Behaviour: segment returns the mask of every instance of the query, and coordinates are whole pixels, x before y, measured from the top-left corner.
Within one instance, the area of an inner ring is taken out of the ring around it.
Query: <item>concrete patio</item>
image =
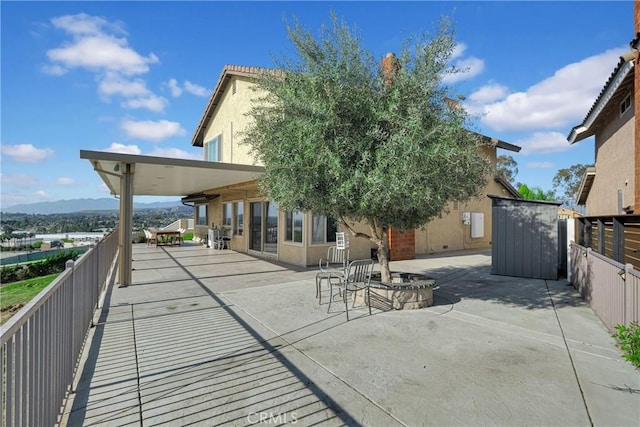
[[[314,269],[297,269],[227,250],[218,251],[198,246],[160,248],[134,245],[133,286],[111,289],[88,342],[76,392],[66,408],[63,423],[70,426],[139,425],[241,425],[264,424],[402,426],[496,425],[633,426],[640,425],[640,373],[623,359],[606,329],[566,282],[490,276],[490,252],[482,251],[438,255],[391,263],[392,270],[429,274],[438,280],[434,306],[422,310],[385,312],[356,309],[348,323],[341,304],[332,305],[332,313],[327,314],[327,289],[321,306],[315,298]]]

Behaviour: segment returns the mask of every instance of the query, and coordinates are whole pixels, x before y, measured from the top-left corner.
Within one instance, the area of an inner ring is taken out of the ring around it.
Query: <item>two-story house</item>
[[[285,212],[278,209],[277,201],[264,199],[255,180],[228,186],[204,189],[196,196],[188,197],[183,200],[195,203],[195,234],[205,237],[212,226],[225,228],[231,235],[231,246],[234,250],[275,257],[289,263],[306,266],[316,264],[335,240],[336,224],[333,219],[307,212]],[[243,143],[243,131],[252,120],[247,114],[254,100],[261,95],[254,90],[254,79],[261,69],[227,64],[222,71],[192,138],[192,146],[203,147],[203,160],[242,165],[257,165],[248,145]],[[485,195],[490,194],[509,197],[519,197],[518,192],[501,177],[491,177],[481,197],[464,203],[451,203],[446,212],[423,227],[403,232],[390,230],[391,259],[411,259],[417,254],[453,250],[490,247],[491,241],[491,201]],[[495,171],[497,148],[518,152],[521,148],[502,141],[482,136],[485,144],[482,150],[491,161]],[[372,244],[365,239],[351,239],[351,259],[370,257]]]
[[[632,51],[622,56],[582,123],[573,127],[567,138],[570,144],[574,144],[594,135],[595,142],[595,166],[588,169],[583,177],[577,197],[577,204],[586,206],[586,216],[602,216],[634,213],[634,206],[640,201],[636,200],[639,183],[637,181],[640,169],[636,155],[634,81],[635,56]]]

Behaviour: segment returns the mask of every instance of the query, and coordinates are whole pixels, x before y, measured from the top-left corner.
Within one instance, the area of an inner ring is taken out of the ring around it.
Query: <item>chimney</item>
[[[388,52],[381,62],[381,70],[385,78],[385,83],[386,81],[387,86],[391,85],[393,77],[398,70],[399,72],[400,66],[399,62],[393,52]]]

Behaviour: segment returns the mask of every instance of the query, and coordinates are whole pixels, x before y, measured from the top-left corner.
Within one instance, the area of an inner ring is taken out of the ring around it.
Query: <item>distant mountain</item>
[[[60,214],[87,211],[114,211],[119,209],[119,200],[112,198],[101,198],[97,199],[75,199],[33,203],[31,204],[21,204],[6,208],[1,208],[2,212],[11,213],[42,214]],[[134,210],[147,209],[155,209],[177,207],[183,206],[179,200],[171,202],[158,202],[144,203],[134,202]]]

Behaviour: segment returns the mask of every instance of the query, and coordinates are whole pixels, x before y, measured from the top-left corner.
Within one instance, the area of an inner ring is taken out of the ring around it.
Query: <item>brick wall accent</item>
[[[635,156],[634,160],[635,168],[635,182],[634,209],[634,213],[640,213],[640,64],[638,52],[636,52],[636,59],[634,69],[634,100],[635,122]],[[633,38],[640,32],[640,2],[636,0],[634,3],[634,29]]]
[[[415,258],[415,230],[412,229],[407,231],[393,228],[388,228],[388,234],[390,250],[390,259],[394,261],[413,259]]]

